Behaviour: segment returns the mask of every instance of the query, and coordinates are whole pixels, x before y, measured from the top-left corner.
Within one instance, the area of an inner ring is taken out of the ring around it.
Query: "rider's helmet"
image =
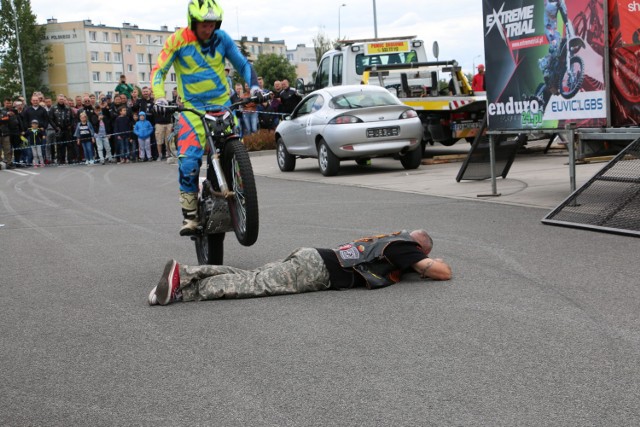
[[[223,18],[223,9],[217,4],[215,0],[190,0],[188,7],[188,27],[193,30],[196,22],[215,22],[216,24],[215,30],[220,28]]]

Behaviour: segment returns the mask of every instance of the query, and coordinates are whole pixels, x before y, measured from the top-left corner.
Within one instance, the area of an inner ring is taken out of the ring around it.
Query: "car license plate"
[[[367,137],[370,138],[382,137],[397,136],[399,135],[399,127],[391,127],[371,128],[367,129]]]

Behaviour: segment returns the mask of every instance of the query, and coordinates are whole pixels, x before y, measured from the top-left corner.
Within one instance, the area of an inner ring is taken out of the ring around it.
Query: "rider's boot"
[[[189,236],[197,234],[199,224],[197,216],[197,193],[180,192],[180,201],[184,218],[182,227],[179,234],[182,236]]]

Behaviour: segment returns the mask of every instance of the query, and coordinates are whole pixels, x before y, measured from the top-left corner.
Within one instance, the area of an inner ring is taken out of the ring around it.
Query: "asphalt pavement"
[[[343,166],[339,177],[323,178],[312,159],[300,160],[295,172],[279,173],[273,152],[252,156],[259,194],[261,228],[258,242],[250,248],[239,246],[233,234],[226,235],[226,264],[249,269],[287,255],[295,246],[331,247],[363,235],[400,229],[427,228],[435,240],[434,255],[450,262],[455,277],[449,282],[424,281],[411,274],[400,284],[374,291],[359,289],[256,299],[183,303],[150,308],[145,300],[169,257],[187,264],[197,262],[192,242],[177,235],[180,219],[175,165],[160,163],[63,167],[0,172],[0,426],[218,425],[223,426],[640,426],[640,291],[637,238],[543,225],[539,220],[570,193],[566,153],[559,149],[550,154],[531,153],[517,158],[508,177],[497,181],[500,197],[476,197],[492,190],[488,181],[455,183],[459,162],[423,166],[416,171],[404,171],[398,161],[373,159],[371,167]],[[577,166],[579,183],[602,164]]]
[[[252,153],[254,172],[258,175],[273,178],[361,187],[451,198],[553,209],[571,194],[571,187],[568,152],[565,145],[552,144],[548,152],[544,153],[548,140],[531,141],[518,153],[512,166],[505,178],[497,177],[495,193],[490,180],[462,180],[456,183],[456,176],[471,145],[462,141],[448,147],[438,144],[426,147],[424,164],[417,170],[405,171],[399,161],[388,158],[372,159],[370,166],[358,166],[352,161],[342,163],[339,175],[332,177],[323,177],[319,172],[316,159],[297,159],[296,169],[292,172],[284,173],[279,170],[275,158],[275,151]],[[606,164],[603,160],[580,162],[576,165],[576,187],[582,185]],[[434,159],[440,163],[430,164],[429,159]]]

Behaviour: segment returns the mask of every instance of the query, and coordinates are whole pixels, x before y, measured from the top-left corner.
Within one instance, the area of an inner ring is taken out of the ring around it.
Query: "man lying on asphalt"
[[[284,260],[270,263],[250,271],[227,266],[208,265],[200,266],[181,266],[174,260],[168,261],[158,284],[152,290],[148,298],[149,305],[165,305],[172,302],[206,300],[228,298],[243,298],[302,293],[322,290],[351,288],[363,285],[370,289],[383,287],[399,282],[403,272],[412,269],[422,277],[437,280],[449,280],[451,276],[451,267],[441,259],[428,257],[433,245],[431,238],[425,230],[415,230],[410,233],[405,231],[362,238],[335,249],[297,248]]]

